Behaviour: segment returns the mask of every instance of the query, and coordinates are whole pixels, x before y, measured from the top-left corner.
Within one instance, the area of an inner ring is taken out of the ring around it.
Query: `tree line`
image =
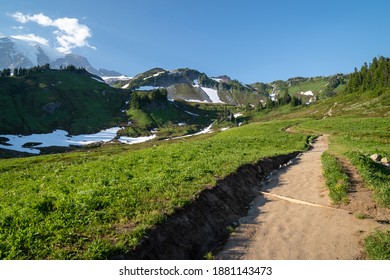
[[[266,105],[265,103],[265,108],[268,109],[272,109],[272,108],[286,105],[290,105],[291,107],[295,107],[301,105],[302,103],[302,99],[298,97],[290,95],[288,89],[285,89],[283,94],[278,96],[278,97],[275,101],[271,99],[268,99]],[[261,103],[259,103],[257,110],[259,110],[263,109],[263,107]]]
[[[159,89],[153,90],[149,92],[133,92],[131,95],[130,107],[133,109],[140,109],[147,105],[154,103],[162,103],[166,102],[168,93],[166,89],[163,88]]]
[[[34,73],[44,72],[52,70],[50,66],[51,65],[47,63],[47,64],[35,66],[30,68],[24,68],[20,67],[18,68],[14,68],[12,71],[10,68],[6,68],[1,71],[0,74],[1,77],[9,77],[13,75],[14,76],[23,76],[28,75]],[[85,70],[85,68],[79,68],[73,65],[62,66],[61,64],[60,68],[55,70],[56,71],[78,72],[86,71]]]
[[[346,92],[349,93],[361,91],[372,90],[390,86],[390,59],[381,56],[379,57],[374,57],[371,63],[368,66],[366,62],[359,70],[355,67],[354,72],[350,76],[349,81],[346,88]]]

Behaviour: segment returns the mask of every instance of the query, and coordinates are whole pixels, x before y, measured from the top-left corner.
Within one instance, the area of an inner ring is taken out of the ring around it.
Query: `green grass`
[[[378,153],[384,155],[390,154],[390,119],[387,117],[373,117],[369,118],[361,117],[335,117],[318,120],[312,120],[301,123],[295,128],[301,131],[331,134],[331,141],[330,150],[341,155],[348,151],[354,150],[363,152],[364,153]]]
[[[358,213],[355,214],[355,217],[358,219],[366,219],[371,217],[363,213],[358,212]]]
[[[119,111],[129,97],[126,92],[112,88],[105,84],[93,80],[87,72],[68,72],[55,70],[18,77],[0,77],[0,134],[20,134],[43,133],[51,132],[55,129],[64,129],[72,134],[91,133],[96,132],[104,128],[115,126],[125,119]],[[51,112],[44,110],[45,106],[51,103],[56,103],[60,105],[55,111]]]
[[[390,170],[382,165],[371,160],[369,155],[356,152],[349,152],[347,154],[351,161],[357,168],[367,186],[373,191],[374,197],[377,203],[381,206],[385,207],[390,208]]]
[[[372,234],[366,238],[365,239],[364,241],[367,254],[369,259],[378,260],[390,260],[390,232],[388,231],[377,231],[376,233]]]
[[[325,180],[326,185],[329,190],[329,195],[333,203],[337,204],[338,203],[348,203],[348,189],[350,184],[349,179],[347,175],[344,171],[339,161],[332,155],[325,151],[321,156],[321,160],[323,168],[323,173]]]
[[[281,130],[292,123],[288,121],[253,124],[228,130],[213,136],[202,136],[198,139],[187,139],[176,142],[156,142],[150,148],[129,150],[119,146],[107,147],[108,152],[104,152],[105,147],[90,153],[81,151],[74,153],[17,159],[0,160],[0,259],[103,259],[114,253],[123,252],[137,244],[147,228],[162,221],[177,208],[185,205],[195,198],[199,192],[208,186],[213,186],[217,180],[231,173],[244,164],[254,162],[261,158],[305,150],[307,135],[286,133]]]

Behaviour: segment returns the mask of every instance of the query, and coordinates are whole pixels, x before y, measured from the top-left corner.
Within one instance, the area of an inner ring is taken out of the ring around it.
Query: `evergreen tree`
[[[290,102],[291,107],[295,107],[300,105],[302,104],[302,100],[301,99],[296,97],[297,96],[293,96],[291,100],[291,104]]]
[[[347,93],[370,90],[379,89],[385,87],[390,87],[390,59],[381,56],[378,58],[374,58],[372,62],[369,66],[365,63],[358,72],[356,67],[354,73],[350,74],[349,81],[346,88]]]
[[[266,104],[266,108],[269,109],[270,109],[274,108],[275,104],[275,102],[270,99],[268,99]]]

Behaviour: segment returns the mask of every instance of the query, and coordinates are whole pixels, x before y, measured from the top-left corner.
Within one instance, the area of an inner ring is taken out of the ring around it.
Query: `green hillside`
[[[129,93],[112,88],[105,84],[94,80],[95,77],[84,70],[63,71],[55,70],[47,70],[30,73],[26,75],[6,77],[0,77],[0,109],[2,113],[0,117],[0,134],[20,134],[43,133],[51,132],[55,129],[64,129],[72,134],[91,133],[107,127],[116,126],[125,120],[121,109],[129,97]]]
[[[150,91],[138,91],[132,92],[129,107],[126,111],[130,124],[126,126],[124,130],[119,133],[132,136],[138,136],[150,134],[150,130],[157,129],[157,135],[160,138],[175,137],[194,133],[207,126],[218,119],[218,112],[223,110],[224,106],[220,106],[211,104],[196,104],[197,106],[191,104],[183,101],[177,101],[173,102],[167,100],[168,92],[164,88]]]
[[[212,104],[194,106],[188,103],[178,101],[174,103],[167,100],[167,94],[166,90],[135,91],[123,90],[111,87],[101,81],[99,77],[93,75],[82,69],[73,68],[60,70],[34,68],[15,76],[6,76],[0,77],[0,109],[2,113],[0,117],[0,134],[16,134],[49,133],[56,129],[63,129],[73,135],[93,133],[106,128],[117,126],[126,127],[119,134],[133,136],[149,135],[151,129],[158,128],[160,136],[178,136],[196,132],[217,119],[218,113],[221,108]],[[185,124],[181,128],[177,124]]]

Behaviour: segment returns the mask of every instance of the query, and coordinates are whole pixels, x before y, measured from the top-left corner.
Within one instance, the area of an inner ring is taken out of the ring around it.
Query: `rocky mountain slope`
[[[167,70],[160,68],[153,68],[132,78],[113,80],[109,81],[112,86],[124,89],[133,90],[150,90],[158,88],[165,88],[168,92],[168,99],[183,100],[191,102],[217,103],[235,105],[243,105],[247,103],[256,104],[260,102],[266,102],[267,96],[258,92],[253,88],[243,84],[236,80],[230,79],[227,75],[210,78],[206,74],[193,69],[184,68],[173,70]]]
[[[103,78],[107,83],[114,87],[131,90],[152,90],[158,88],[166,88],[168,92],[168,99],[183,100],[191,102],[218,103],[223,103],[231,105],[248,105],[257,106],[261,103],[263,107],[268,102],[277,102],[287,94],[298,99],[303,103],[309,104],[319,99],[332,96],[343,90],[345,87],[348,76],[343,74],[338,74],[326,77],[313,77],[311,78],[299,77],[292,78],[285,81],[280,80],[269,83],[265,83],[259,82],[251,84],[244,84],[225,75],[217,77],[209,77],[204,73],[197,70],[185,68],[173,70],[167,70],[160,68],[154,68],[133,77],[109,77]]]

